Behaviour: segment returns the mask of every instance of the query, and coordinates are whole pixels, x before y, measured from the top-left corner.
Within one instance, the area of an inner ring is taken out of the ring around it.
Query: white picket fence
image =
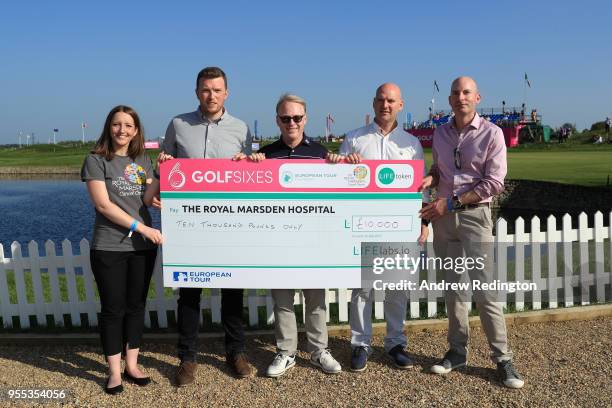
[[[588,304],[593,297],[597,303],[610,302],[610,287],[612,280],[612,221],[604,228],[603,213],[597,212],[594,218],[594,227],[588,228],[587,215],[583,213],[579,216],[577,229],[572,229],[572,218],[567,214],[563,217],[561,230],[556,230],[556,217],[550,216],[546,221],[546,231],[542,233],[539,217],[532,217],[530,233],[525,232],[525,222],[521,217],[515,221],[515,234],[507,234],[507,222],[500,218],[496,224],[496,267],[499,280],[505,280],[508,272],[508,251],[514,249],[513,265],[516,281],[536,283],[538,289],[530,292],[529,306],[534,309],[542,309],[542,293],[547,291],[548,308],[558,308],[561,301],[565,307]],[[100,307],[90,266],[88,240],[82,239],[79,244],[79,255],[74,255],[70,240],[62,241],[62,255],[57,255],[54,241],[45,242],[45,255],[40,257],[38,245],[34,240],[28,244],[28,257],[23,257],[21,245],[15,241],[11,246],[11,258],[5,258],[4,249],[0,243],[0,314],[5,328],[12,327],[17,319],[21,328],[29,328],[34,315],[39,326],[45,326],[51,317],[56,327],[66,326],[65,316],[69,314],[71,325],[82,326],[82,315],[86,315],[88,326],[97,326]],[[155,315],[159,328],[168,328],[167,312],[177,314],[176,291],[165,297],[161,270],[156,270],[152,282],[156,295],[147,301],[146,326],[151,327],[151,311]],[[438,312],[439,302],[443,296],[442,291],[411,291],[409,309],[410,318],[435,317]],[[273,323],[273,301],[268,291],[264,294],[255,290],[247,290],[245,303],[248,308],[249,325],[259,325],[258,308],[265,307],[267,324]],[[326,290],[328,321],[332,302],[337,304],[339,322],[347,322],[350,290],[344,289]],[[201,306],[203,310],[210,310],[212,323],[218,323],[221,319],[220,290],[213,289],[210,295],[203,296]],[[512,300],[506,299],[506,306],[523,311],[529,293],[517,292]],[[383,301],[376,301],[374,308],[376,318],[384,319]],[[548,272],[543,278],[541,253],[548,254],[545,258]],[[431,282],[436,282],[436,270],[428,270],[426,278]],[[303,295],[297,290],[295,302],[302,305]],[[60,285],[66,285],[67,298],[62,299]],[[79,298],[78,285],[84,285],[84,298]],[[531,268],[531,279],[525,279],[526,266]],[[43,290],[43,281],[48,281],[47,300]],[[580,296],[574,296],[574,288],[579,288]],[[426,304],[426,312],[421,313],[421,306]],[[9,274],[14,282],[9,287]],[[558,299],[558,289],[564,294]],[[612,211],[608,216],[612,219]]]

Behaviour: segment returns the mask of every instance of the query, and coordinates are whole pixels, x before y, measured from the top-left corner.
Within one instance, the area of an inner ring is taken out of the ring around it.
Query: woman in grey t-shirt
[[[109,376],[105,388],[106,393],[115,394],[123,391],[121,373],[121,354],[125,355],[126,366],[124,374],[127,379],[141,386],[147,385],[150,381],[138,367],[137,360],[143,330],[145,304],[156,255],[156,246],[162,242],[162,236],[159,230],[151,228],[151,217],[144,203],[145,194],[150,195],[154,193],[151,187],[153,171],[150,158],[144,154],[144,132],[137,114],[131,107],[120,105],[111,110],[106,119],[103,131],[92,152],[85,160],[81,172],[81,179],[86,182],[91,200],[95,207],[96,214],[90,258],[92,270],[97,284],[101,302],[101,315],[99,325],[103,350],[109,366]]]

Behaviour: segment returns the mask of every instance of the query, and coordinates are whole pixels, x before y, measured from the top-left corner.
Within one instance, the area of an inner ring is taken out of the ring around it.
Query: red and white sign
[[[161,178],[161,191],[174,192],[172,191],[195,192],[201,191],[222,192],[236,191],[247,192],[299,191],[322,192],[354,192],[358,191],[377,192],[399,191],[404,192],[416,192],[423,176],[423,162],[418,160],[408,161],[387,161],[367,160],[357,164],[342,163],[338,164],[331,164],[318,160],[267,160],[257,163],[245,160],[238,162],[227,159],[177,159],[162,163],[160,168]]]

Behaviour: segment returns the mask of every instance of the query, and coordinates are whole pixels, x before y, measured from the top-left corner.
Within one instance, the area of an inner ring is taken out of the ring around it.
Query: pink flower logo
[[[185,185],[186,179],[185,175],[180,169],[180,163],[176,163],[169,173],[168,176],[168,182],[171,187],[176,190],[180,189]]]

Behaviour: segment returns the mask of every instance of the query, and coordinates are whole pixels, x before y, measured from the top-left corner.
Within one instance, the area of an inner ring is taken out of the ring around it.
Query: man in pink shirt
[[[428,176],[423,179],[421,190],[437,186],[437,198],[421,210],[421,217],[433,222],[435,257],[459,259],[465,252],[465,259],[480,259],[485,261],[467,270],[467,276],[461,268],[445,269],[445,282],[470,282],[484,331],[491,349],[491,357],[497,364],[498,372],[504,385],[510,388],[521,388],[525,383],[512,365],[512,353],[509,348],[502,304],[496,298],[497,293],[489,290],[475,290],[476,282],[490,282],[493,276],[492,263],[492,222],[490,208],[491,198],[504,190],[504,178],[507,172],[506,149],[502,130],[496,125],[481,118],[476,112],[476,108],[481,99],[476,82],[470,77],[459,77],[452,82],[449,103],[455,115],[452,120],[436,129],[433,138],[433,164]],[[465,291],[445,290],[445,297],[449,322],[448,340],[450,347],[442,360],[431,367],[432,373],[445,374],[466,364],[469,332],[468,307],[470,300]]]

